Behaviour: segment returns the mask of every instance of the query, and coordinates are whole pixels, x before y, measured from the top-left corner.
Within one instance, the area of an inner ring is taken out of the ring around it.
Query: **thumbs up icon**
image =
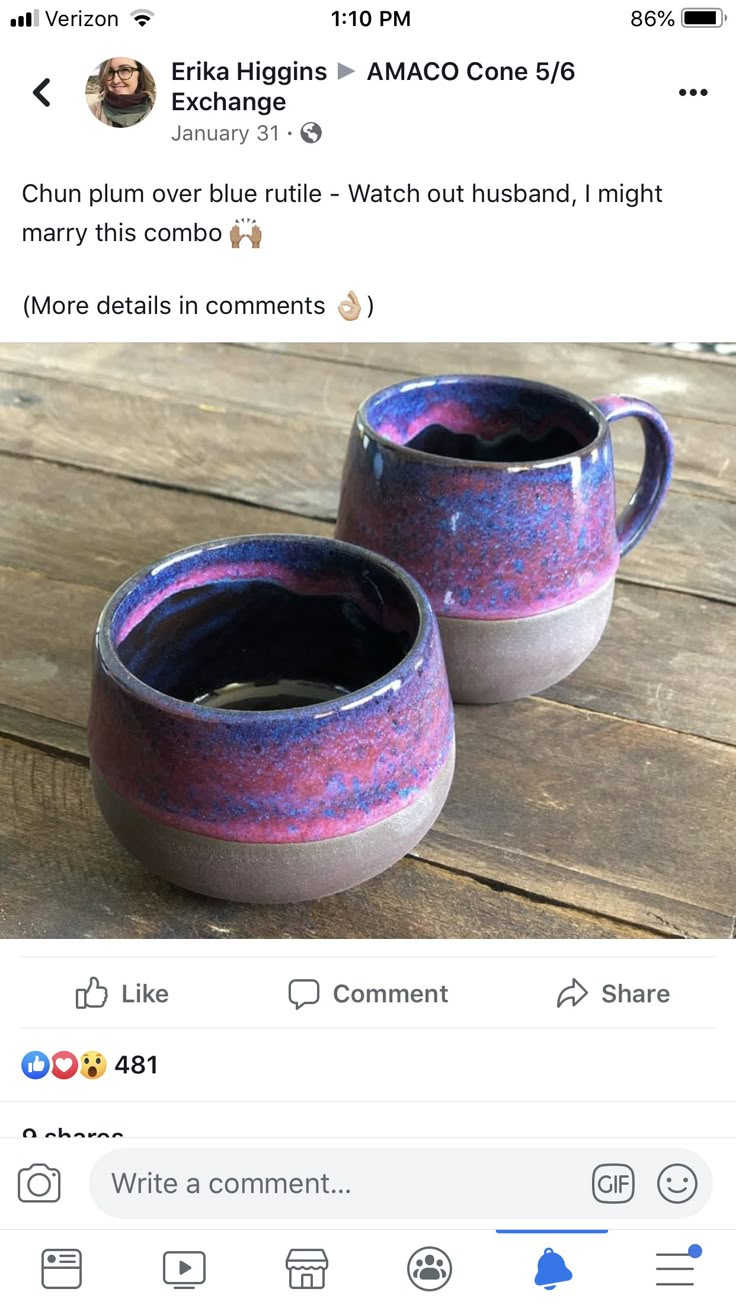
[[[35,1080],[41,1079],[47,1075],[50,1067],[50,1062],[46,1055],[40,1051],[35,1050],[26,1054],[22,1060],[21,1066],[24,1074],[27,1078]]]
[[[108,1000],[108,989],[101,985],[97,977],[91,976],[87,987],[76,989],[76,1009],[95,1008],[103,1008]]]

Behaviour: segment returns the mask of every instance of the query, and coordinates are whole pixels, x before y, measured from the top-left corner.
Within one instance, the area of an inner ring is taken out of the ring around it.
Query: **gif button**
[[[600,1164],[594,1170],[592,1179],[593,1195],[598,1202],[609,1204],[620,1204],[629,1202],[633,1198],[635,1190],[635,1175],[632,1167],[624,1163]]]

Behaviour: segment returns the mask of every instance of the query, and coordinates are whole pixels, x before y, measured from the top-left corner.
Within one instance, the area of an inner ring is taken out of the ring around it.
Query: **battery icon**
[[[723,23],[723,11],[719,8],[692,8],[681,10],[681,24],[686,27],[720,27]]]

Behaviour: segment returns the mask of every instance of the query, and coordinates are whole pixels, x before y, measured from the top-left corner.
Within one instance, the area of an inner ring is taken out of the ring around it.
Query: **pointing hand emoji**
[[[361,305],[354,291],[350,290],[347,298],[339,303],[338,310],[342,318],[346,321],[351,322],[357,320],[361,312]]]

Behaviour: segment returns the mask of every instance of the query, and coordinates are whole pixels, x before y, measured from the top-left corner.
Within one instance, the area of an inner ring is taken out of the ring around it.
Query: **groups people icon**
[[[425,1290],[437,1290],[447,1283],[451,1275],[452,1267],[449,1257],[443,1250],[431,1247],[426,1247],[418,1250],[411,1256],[408,1266],[409,1278],[418,1289]]]

